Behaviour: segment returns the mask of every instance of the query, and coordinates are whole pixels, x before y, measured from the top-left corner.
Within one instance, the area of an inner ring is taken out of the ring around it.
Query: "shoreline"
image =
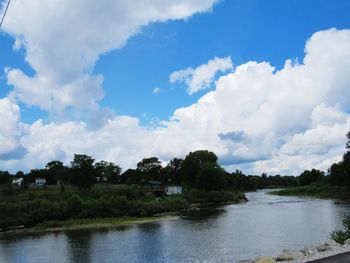
[[[73,230],[90,229],[102,229],[113,228],[123,226],[153,222],[165,220],[174,220],[179,218],[179,213],[186,211],[196,211],[206,207],[239,204],[248,202],[247,198],[244,198],[237,201],[217,202],[212,202],[194,203],[190,204],[188,208],[170,212],[163,212],[152,216],[144,217],[125,216],[121,217],[114,217],[82,218],[71,219],[60,221],[46,221],[31,227],[25,227],[22,225],[14,226],[8,229],[0,229],[0,237],[2,236],[9,235],[34,234],[50,232],[56,232]]]
[[[97,229],[111,229],[123,226],[135,225],[160,221],[167,220],[175,220],[179,218],[179,215],[175,215],[168,213],[170,214],[165,215],[149,217],[109,217],[105,218],[83,219],[75,219],[64,221],[50,221],[28,228],[22,228],[16,229],[0,232],[0,236],[17,235],[37,234],[46,233],[61,232],[65,231]]]

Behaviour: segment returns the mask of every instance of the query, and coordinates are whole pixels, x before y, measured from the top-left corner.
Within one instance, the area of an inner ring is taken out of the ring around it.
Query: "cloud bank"
[[[122,0],[116,1],[112,0],[104,1],[85,0],[67,1],[16,0],[12,2],[3,25],[5,31],[16,39],[15,49],[25,48],[25,59],[35,72],[33,76],[27,74],[19,69],[10,69],[6,71],[8,83],[14,87],[12,94],[13,97],[29,106],[37,106],[54,116],[62,117],[66,115],[68,110],[73,109],[86,115],[99,111],[98,103],[104,96],[102,85],[104,76],[91,73],[100,55],[124,46],[129,38],[137,33],[145,26],[151,23],[179,19],[186,19],[194,14],[209,11],[217,0],[174,0],[158,1],[154,0],[146,1],[139,0],[129,1]]]
[[[2,124],[0,128],[0,170],[17,170],[43,166],[47,162],[57,158],[68,163],[74,153],[84,153],[92,155],[96,158],[116,162],[124,168],[133,167],[142,157],[157,156],[166,161],[173,157],[184,157],[190,150],[207,149],[216,152],[221,162],[229,169],[239,168],[252,173],[295,173],[312,168],[327,169],[332,162],[339,160],[344,150],[346,132],[350,130],[350,30],[339,30],[333,29],[317,32],[306,42],[304,60],[297,64],[287,60],[283,68],[277,71],[269,62],[259,62],[251,61],[233,68],[231,60],[216,58],[194,69],[190,67],[172,74],[171,81],[183,81],[188,84],[188,90],[190,94],[206,88],[213,82],[218,71],[231,71],[215,81],[214,88],[190,106],[177,109],[169,121],[163,121],[161,126],[151,129],[141,126],[138,119],[105,112],[98,104],[104,95],[103,76],[91,73],[100,55],[125,45],[128,38],[149,23],[177,19],[185,19],[195,13],[208,11],[216,1],[148,1],[146,6],[143,1],[105,1],[103,5],[93,1],[75,1],[71,3],[52,1],[32,1],[16,0],[12,5],[5,24],[5,31],[16,39],[15,48],[23,48],[26,53],[26,60],[36,73],[30,75],[18,69],[6,69],[7,81],[14,89],[7,97],[0,99],[0,116]],[[64,116],[58,121],[38,120],[31,124],[22,123],[20,115],[20,102],[30,106],[37,106],[55,116]],[[104,121],[92,130],[84,115],[98,117]]]

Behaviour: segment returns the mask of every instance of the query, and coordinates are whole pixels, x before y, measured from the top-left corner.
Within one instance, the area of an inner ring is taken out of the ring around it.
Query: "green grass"
[[[104,218],[82,219],[73,219],[62,221],[49,221],[42,223],[36,225],[36,226],[29,228],[17,229],[6,232],[3,234],[29,234],[45,232],[51,232],[71,230],[84,229],[93,229],[110,228],[135,224],[139,224],[153,222],[163,220],[169,220],[179,218],[175,216],[154,216],[152,217],[112,217]]]
[[[238,203],[246,200],[244,193],[225,191],[211,191],[207,192],[203,190],[193,189],[186,191],[182,194],[170,196],[156,197],[149,193],[145,193],[142,186],[137,185],[129,186],[117,185],[99,184],[90,189],[82,191],[72,186],[66,186],[63,192],[56,186],[49,186],[44,189],[33,189],[25,190],[17,189],[12,192],[10,197],[7,190],[0,191],[0,209],[1,213],[0,222],[0,228],[3,230],[24,226],[26,228],[30,228],[42,225],[46,228],[48,224],[52,226],[63,227],[71,222],[79,223],[82,218],[93,221],[82,221],[94,224],[108,224],[100,218],[113,218],[113,222],[119,222],[126,217],[151,217],[160,213],[177,212],[189,209],[191,204],[196,204],[211,203],[215,204],[224,203]]]
[[[327,198],[334,199],[350,201],[350,189],[349,187],[341,186],[336,186],[328,184],[322,184],[313,184],[305,186],[296,187],[288,188],[282,190],[271,192],[272,194],[281,195],[298,196],[302,196],[322,198]]]

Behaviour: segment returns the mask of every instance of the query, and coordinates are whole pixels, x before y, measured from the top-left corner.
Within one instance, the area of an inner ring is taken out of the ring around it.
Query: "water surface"
[[[30,263],[49,262],[92,262],[102,263],[113,262],[135,262],[139,263],[150,262],[158,263],[179,262],[235,262],[264,255],[277,255],[284,249],[301,249],[305,247],[327,241],[332,230],[341,227],[344,214],[350,214],[350,205],[329,200],[307,199],[267,195],[264,190],[247,194],[249,203],[211,208],[203,211],[184,214],[178,219],[155,222],[129,226],[106,230],[81,230],[33,235],[7,236],[0,237],[0,262]]]

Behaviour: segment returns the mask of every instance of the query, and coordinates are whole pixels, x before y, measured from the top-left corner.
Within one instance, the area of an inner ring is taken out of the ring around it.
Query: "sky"
[[[96,159],[115,162],[124,169],[133,168],[142,158],[157,156],[164,164],[174,157],[184,158],[190,151],[206,149],[217,153],[220,162],[229,172],[238,169],[251,174],[296,174],[311,168],[327,170],[331,164],[340,160],[345,150],[346,134],[350,128],[350,2],[346,0],[291,1],[269,0],[183,0],[149,1],[106,0],[102,1],[84,0],[68,1],[12,0],[0,32],[0,170],[17,171],[43,167],[50,160],[61,160],[68,165],[75,152],[91,155]],[[1,0],[1,15],[8,1]]]

